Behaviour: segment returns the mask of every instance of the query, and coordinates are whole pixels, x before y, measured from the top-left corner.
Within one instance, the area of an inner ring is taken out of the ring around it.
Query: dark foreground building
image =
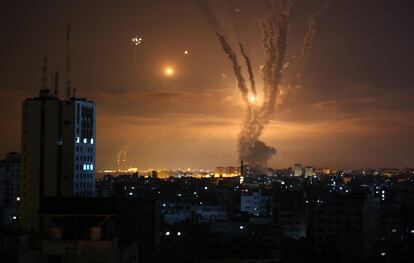
[[[43,198],[39,212],[40,229],[39,236],[26,235],[20,242],[18,262],[45,262],[49,263],[62,262],[94,262],[99,263],[108,262],[156,262],[159,254],[159,208],[157,200],[140,200],[117,198],[67,198],[51,197],[53,198]]]

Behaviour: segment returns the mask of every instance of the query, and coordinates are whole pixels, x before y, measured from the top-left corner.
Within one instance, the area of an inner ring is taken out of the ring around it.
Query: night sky
[[[138,168],[209,168],[221,165],[237,165],[238,159],[236,148],[237,138],[243,116],[243,107],[230,64],[195,0],[89,1],[4,1],[0,8],[1,30],[0,53],[0,109],[2,114],[0,144],[0,151],[3,155],[8,151],[20,151],[20,126],[21,102],[26,98],[35,96],[41,86],[42,57],[48,55],[50,64],[49,70],[60,70],[62,81],[64,71],[66,22],[70,19],[72,27],[72,79],[79,96],[95,101],[97,105],[97,170],[115,169],[117,152],[128,148],[127,163]],[[407,0],[336,0],[319,16],[317,34],[308,60],[302,71],[301,88],[294,89],[284,97],[283,103],[264,133],[262,140],[278,149],[278,154],[268,163],[275,168],[291,166],[295,163],[336,168],[393,167],[414,166],[414,94],[413,87],[414,35],[414,2]],[[267,11],[266,1],[229,0],[211,0],[211,5],[231,36],[233,45],[238,38],[244,42],[257,73],[263,61],[258,19]],[[288,61],[300,50],[308,16],[323,4],[322,0],[298,1],[293,9]],[[142,44],[135,48],[130,39],[136,35],[143,38]],[[164,70],[167,65],[174,68],[174,75],[166,78]],[[184,50],[188,50],[190,55],[184,56]],[[61,95],[65,91],[61,81]]]

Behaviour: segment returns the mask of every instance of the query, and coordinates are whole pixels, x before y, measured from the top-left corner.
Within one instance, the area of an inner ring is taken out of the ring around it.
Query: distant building
[[[225,167],[221,166],[217,166],[219,167],[216,167],[214,171],[214,175],[217,177],[223,176],[226,172],[226,171]]]
[[[244,194],[241,195],[240,208],[242,212],[246,212],[249,214],[256,216],[262,216],[267,217],[272,215],[272,205],[273,207],[272,197],[263,195],[261,192],[252,192],[254,193]]]
[[[234,177],[239,175],[239,168],[235,166],[229,166],[225,167],[223,166],[219,166],[215,168],[214,172],[214,176],[217,177]]]
[[[322,172],[324,175],[328,175],[331,174],[331,169],[326,167],[325,166],[322,170]]]
[[[96,175],[95,171],[96,139],[96,117],[95,104],[85,99],[73,97],[65,99],[60,99],[56,91],[52,93],[45,84],[37,97],[25,99],[22,106],[22,135],[21,148],[22,152],[21,201],[22,223],[23,227],[36,230],[38,226],[37,212],[41,198],[46,197],[60,196],[67,197],[75,196],[90,197],[95,196],[95,183]]]
[[[294,167],[293,171],[293,175],[296,177],[304,175],[303,174],[303,172],[301,164],[295,164]]]
[[[313,167],[309,166],[308,166],[306,167],[305,168],[305,177],[312,177],[314,174]]]
[[[2,223],[7,225],[18,221],[19,217],[19,213],[18,208],[20,202],[19,187],[20,167],[20,163],[21,159],[19,154],[15,152],[11,152],[6,155],[6,158],[0,161],[0,209],[2,216]]]

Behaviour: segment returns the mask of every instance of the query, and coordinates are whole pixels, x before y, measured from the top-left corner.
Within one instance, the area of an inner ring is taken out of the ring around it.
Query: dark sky
[[[1,30],[0,53],[0,107],[2,114],[0,144],[0,153],[20,149],[20,107],[23,100],[36,94],[41,84],[41,62],[44,55],[49,56],[50,70],[60,70],[63,79],[66,23],[70,18],[72,26],[72,78],[80,96],[94,100],[97,105],[97,169],[115,168],[117,152],[128,148],[127,164],[141,168],[208,168],[220,165],[237,165],[236,143],[243,115],[243,108],[229,61],[223,53],[195,0],[75,1],[50,1],[4,1],[0,8]],[[414,166],[414,93],[413,89],[414,3],[408,0],[336,0],[318,19],[318,31],[308,60],[302,71],[301,87],[287,93],[280,108],[263,134],[263,140],[278,149],[278,154],[269,162],[272,167],[286,167],[296,163],[337,168],[352,167],[369,167]],[[266,1],[230,0],[211,0],[210,4],[222,21],[234,44],[237,39],[243,40],[257,73],[263,61],[258,20],[266,11]],[[306,28],[306,17],[324,4],[322,0],[297,1],[293,10],[288,61],[299,51]],[[137,34],[144,40],[135,51],[130,39]],[[174,76],[166,77],[163,71],[167,65],[175,68]],[[184,57],[183,50],[189,50],[190,54]]]

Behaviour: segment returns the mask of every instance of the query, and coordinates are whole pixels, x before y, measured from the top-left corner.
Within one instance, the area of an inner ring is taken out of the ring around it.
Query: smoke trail
[[[225,53],[229,58],[233,65],[233,69],[238,83],[238,87],[242,94],[243,102],[247,105],[245,117],[239,137],[238,144],[239,158],[244,160],[251,165],[265,166],[272,156],[276,154],[276,149],[267,145],[259,139],[265,127],[269,122],[275,110],[276,103],[281,92],[279,88],[282,82],[284,69],[286,64],[285,59],[288,47],[288,39],[290,31],[290,16],[292,4],[292,0],[273,0],[268,2],[272,8],[269,16],[260,21],[260,26],[262,34],[262,45],[264,53],[264,64],[262,68],[263,86],[264,101],[260,105],[250,104],[247,98],[248,90],[238,62],[236,54],[228,43],[223,33],[217,31],[217,36]],[[303,65],[310,50],[314,35],[315,29],[315,21],[313,16],[308,23],[308,32],[301,57],[298,65]],[[240,52],[243,56],[247,67],[251,88],[251,92],[255,95],[257,91],[250,60],[244,50],[243,44],[239,41]],[[318,15],[325,7],[315,13]],[[296,69],[299,71],[300,67]]]
[[[214,13],[207,2],[207,0],[198,0],[198,5],[202,13],[206,19],[210,27],[213,31],[214,32],[219,32],[223,34],[223,28],[220,21],[214,14]]]
[[[312,15],[308,18],[307,26],[307,31],[305,35],[303,45],[301,49],[300,55],[292,71],[291,76],[292,80],[290,82],[295,86],[297,81],[300,76],[300,72],[305,63],[309,56],[310,52],[316,33],[317,26],[316,22],[316,18],[327,8],[328,8],[330,4],[329,0],[327,2]]]
[[[243,44],[240,41],[239,43],[240,51],[243,57],[244,57],[248,72],[250,84],[252,94],[256,97],[256,90],[254,76],[250,59],[249,58],[245,52]]]
[[[308,20],[308,27],[307,32],[305,36],[304,41],[299,58],[298,59],[292,72],[292,83],[295,84],[300,76],[300,72],[308,57],[311,49],[316,32],[316,22],[314,18],[310,17]]]
[[[224,52],[226,53],[232,63],[233,67],[233,70],[236,77],[239,90],[241,91],[243,100],[246,105],[249,105],[248,100],[248,90],[246,86],[246,83],[241,71],[241,67],[237,59],[237,55],[236,54],[228,43],[223,34],[219,32],[216,33],[216,34],[219,41],[220,42]]]
[[[239,142],[238,146],[240,158],[247,161],[251,165],[265,166],[272,156],[276,153],[276,149],[267,145],[259,139],[265,126],[267,125],[274,110],[276,100],[278,93],[278,87],[281,81],[284,62],[287,50],[288,37],[290,26],[289,20],[291,1],[275,2],[277,11],[274,11],[271,17],[264,19],[259,23],[262,31],[262,43],[265,56],[265,62],[263,68],[263,79],[264,101],[260,108],[253,107],[247,111],[241,132],[239,136]],[[279,19],[275,18],[279,15]],[[277,30],[276,34],[275,26]]]
[[[269,115],[273,113],[278,92],[278,87],[281,82],[282,78],[283,65],[285,64],[285,59],[288,46],[288,38],[290,29],[289,16],[288,14],[283,14],[278,23],[278,35],[276,41],[276,54],[273,62],[270,80],[271,78],[271,83],[269,87],[269,91],[265,106],[264,110],[266,116],[270,117]]]

